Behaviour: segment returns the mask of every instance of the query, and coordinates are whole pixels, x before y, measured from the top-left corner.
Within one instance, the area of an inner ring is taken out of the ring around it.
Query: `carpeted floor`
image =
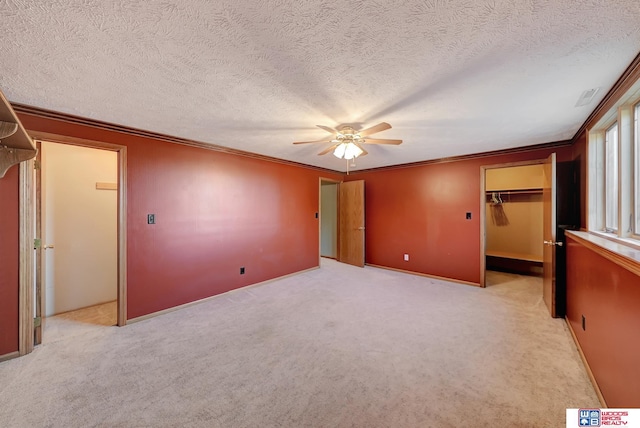
[[[323,259],[322,268],[259,286],[228,293],[204,303],[121,328],[87,324],[65,329],[50,321],[45,331],[45,342],[28,356],[0,363],[0,426],[8,427],[409,427],[564,427],[566,407],[600,407],[564,321],[548,317],[541,295],[541,279],[491,272],[485,289],[368,267],[361,269]]]

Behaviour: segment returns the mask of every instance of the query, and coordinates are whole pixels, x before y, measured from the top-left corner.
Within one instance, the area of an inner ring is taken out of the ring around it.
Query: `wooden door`
[[[338,261],[360,267],[364,267],[365,257],[364,245],[365,241],[364,190],[364,180],[358,180],[359,181],[344,182],[339,185],[339,250]]]
[[[547,159],[544,164],[543,173],[543,250],[543,299],[552,317],[558,316],[558,312],[556,304],[556,246],[558,243],[556,240],[556,154],[552,153]]]

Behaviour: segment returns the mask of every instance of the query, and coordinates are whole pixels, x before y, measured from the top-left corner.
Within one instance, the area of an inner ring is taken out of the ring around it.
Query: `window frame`
[[[602,178],[604,181],[603,187],[604,191],[603,195],[604,199],[603,220],[603,232],[617,234],[620,227],[620,190],[620,137],[619,139],[620,130],[619,122],[617,121],[604,130],[604,157],[603,162],[604,164]],[[612,176],[609,171],[612,161],[615,165],[615,170]],[[614,148],[613,159],[610,159],[611,145]],[[615,210],[610,217],[609,213],[610,209]],[[612,142],[612,137],[616,139]],[[609,182],[611,179],[614,183]],[[609,188],[613,185],[613,189]]]
[[[632,212],[634,217],[632,226],[633,228],[632,238],[640,241],[640,100],[633,106],[633,136],[632,153],[634,165],[634,174],[632,183],[633,189],[633,199]]]
[[[640,248],[640,132],[640,80],[627,91],[615,105],[608,110],[598,122],[587,131],[587,231],[625,245]],[[605,228],[606,220],[606,148],[607,134],[613,126],[617,127],[617,157],[618,165],[617,182],[618,228],[614,230]]]

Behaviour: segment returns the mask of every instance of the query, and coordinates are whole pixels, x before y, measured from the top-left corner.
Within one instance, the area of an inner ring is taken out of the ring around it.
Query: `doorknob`
[[[358,227],[357,231],[358,230],[365,230],[365,227]]]
[[[52,245],[44,245],[43,248],[45,250],[49,249],[53,249],[54,247],[54,245],[50,244]]]
[[[551,246],[555,246],[553,245],[559,246],[563,246],[563,242],[559,241],[556,241],[558,242],[543,240],[544,245]]]

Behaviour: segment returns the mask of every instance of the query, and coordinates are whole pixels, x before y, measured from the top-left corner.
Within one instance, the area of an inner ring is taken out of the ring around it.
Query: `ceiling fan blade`
[[[391,128],[391,125],[385,122],[383,122],[379,124],[369,128],[359,131],[358,134],[362,137],[363,137],[376,133],[386,130]]]
[[[295,144],[303,144],[320,143],[328,143],[332,141],[332,140],[323,139],[323,140],[308,141],[294,142],[292,143]]]
[[[315,125],[318,127],[332,134],[336,134],[340,132],[332,128],[326,126],[320,125]]]
[[[365,143],[370,144],[384,144],[397,145],[402,144],[403,140],[389,139],[379,139],[367,138],[366,140],[365,138]]]
[[[324,155],[334,150],[339,144],[335,144],[318,153],[319,156]]]

